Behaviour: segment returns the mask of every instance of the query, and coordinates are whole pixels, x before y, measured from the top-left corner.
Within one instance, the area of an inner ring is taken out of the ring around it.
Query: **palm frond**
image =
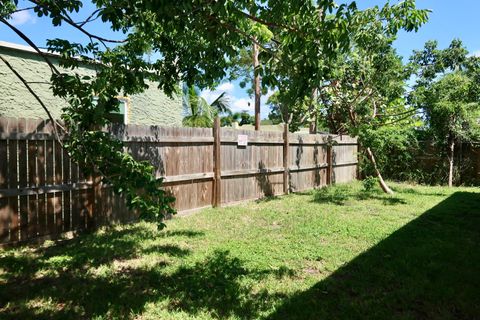
[[[201,127],[208,128],[213,126],[213,122],[212,119],[204,115],[191,115],[183,118],[182,123],[184,126],[189,127]]]
[[[184,126],[193,127],[213,127],[213,118],[221,113],[231,114],[230,105],[230,100],[224,91],[211,105],[201,96],[199,90],[194,87],[183,86],[183,105],[185,116],[182,122]]]
[[[231,102],[231,101],[226,92],[224,92],[218,96],[211,104],[211,106],[218,110],[218,113],[226,113],[230,114],[231,112],[230,106]]]

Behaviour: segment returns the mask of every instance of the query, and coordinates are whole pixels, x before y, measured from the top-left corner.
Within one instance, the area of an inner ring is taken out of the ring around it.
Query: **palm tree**
[[[192,86],[189,87],[184,84],[183,91],[183,106],[187,115],[184,117],[182,122],[184,126],[191,127],[212,127],[214,118],[218,115],[224,113],[228,114],[231,113],[230,106],[230,101],[225,91],[221,94],[210,104],[202,97],[200,95],[199,89]]]

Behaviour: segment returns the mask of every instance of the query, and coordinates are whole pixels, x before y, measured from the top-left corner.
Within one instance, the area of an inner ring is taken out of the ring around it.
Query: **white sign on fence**
[[[238,141],[237,139],[238,145],[239,146],[247,146],[248,144],[248,135],[238,135]]]

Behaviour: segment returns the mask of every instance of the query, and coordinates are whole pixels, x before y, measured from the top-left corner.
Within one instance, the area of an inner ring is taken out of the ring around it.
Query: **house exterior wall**
[[[62,107],[67,106],[67,102],[60,98],[53,96],[49,83],[51,71],[41,56],[25,47],[15,45],[0,43],[0,55],[12,65],[30,84],[32,88],[50,110],[54,118],[60,118]],[[152,82],[150,88],[141,94],[127,97],[128,105],[128,123],[133,124],[172,126],[182,126],[182,100],[180,95],[170,99]],[[47,118],[46,113],[34,97],[4,63],[0,59],[0,116],[30,118]],[[94,74],[94,67],[82,66],[76,71],[83,75]],[[53,56],[49,58],[57,65],[57,59]]]

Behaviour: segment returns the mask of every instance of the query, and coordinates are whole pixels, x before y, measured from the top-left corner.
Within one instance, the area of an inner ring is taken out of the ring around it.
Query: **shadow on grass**
[[[44,247],[40,247],[34,250],[34,255],[8,255],[0,256],[0,266],[7,272],[8,276],[28,278],[33,276],[38,271],[44,269],[55,268],[59,270],[74,270],[85,269],[110,263],[114,260],[121,259],[125,260],[134,258],[143,253],[147,253],[151,252],[162,253],[173,256],[183,256],[189,253],[185,250],[173,245],[164,245],[144,250],[139,247],[139,243],[146,240],[153,240],[157,238],[176,237],[180,236],[193,237],[203,236],[203,233],[190,230],[182,230],[165,232],[159,232],[154,229],[150,229],[136,225],[132,225],[120,230],[113,229],[100,233],[87,234],[73,239],[59,242],[51,246]]]
[[[391,205],[406,204],[405,200],[395,195],[387,195],[377,190],[368,191],[362,190],[361,191],[355,190],[349,185],[337,185],[316,190],[314,194],[314,201],[321,203],[331,203],[337,205],[345,205],[349,201],[353,201],[376,200],[382,201],[383,205]]]
[[[446,192],[438,191],[434,192],[421,190],[417,188],[405,187],[392,187],[393,191],[402,193],[423,196],[430,196],[437,197],[442,196],[446,196],[449,194]]]
[[[279,278],[290,275],[293,271],[286,268],[275,270],[250,270],[244,267],[243,262],[224,251],[215,251],[202,261],[170,271],[165,270],[169,259],[158,262],[150,267],[133,267],[129,264],[121,265],[122,261],[133,259],[143,254],[160,253],[174,257],[185,257],[190,251],[168,244],[163,245],[157,244],[144,248],[138,248],[142,242],[157,237],[168,237],[174,235],[182,237],[196,237],[202,234],[187,230],[162,233],[153,232],[140,227],[129,227],[128,230],[106,232],[105,234],[94,234],[76,239],[68,243],[40,249],[36,251],[36,256],[29,257],[19,254],[8,254],[0,257],[0,264],[5,273],[0,275],[5,281],[0,281],[0,319],[77,319],[101,317],[106,318],[131,318],[144,310],[147,304],[165,301],[167,309],[184,311],[193,315],[206,311],[220,318],[231,316],[247,319],[256,318],[259,311],[270,307],[274,300],[285,299],[280,295],[272,295],[265,291],[255,292],[251,286],[241,282],[246,278],[259,280],[270,275]],[[115,262],[119,265],[116,269],[102,272],[102,266]]]
[[[203,236],[201,232],[183,230],[158,233],[141,226],[130,226],[124,230],[113,230],[100,234],[87,235],[59,245],[38,249],[30,256],[13,251],[3,253],[0,258],[0,319],[49,319],[132,318],[142,313],[150,303],[159,304],[158,309],[181,311],[193,316],[206,312],[215,318],[259,319],[264,312],[275,309],[268,319],[477,319],[480,315],[480,274],[477,269],[480,264],[480,193],[457,192],[442,202],[306,291],[290,296],[256,289],[256,283],[267,277],[274,277],[280,281],[284,277],[295,276],[295,271],[284,267],[274,270],[248,269],[241,260],[224,251],[215,251],[197,262],[174,269],[167,264],[175,257],[184,258],[192,253],[173,244],[154,243],[150,246],[139,246],[155,238],[182,237],[190,238]],[[151,253],[160,253],[168,257],[147,267],[136,267],[121,262]],[[105,271],[102,267],[117,262],[116,269]]]
[[[158,237],[184,237],[193,238],[200,237],[205,235],[204,232],[191,230],[167,230],[158,235],[160,236]]]
[[[263,203],[267,203],[273,201],[275,201],[281,199],[277,196],[269,196],[267,197],[263,197],[255,200],[255,203],[259,203],[257,204]]]
[[[394,233],[377,245],[336,271],[326,279],[318,283],[311,288],[288,299],[269,319],[480,319],[480,313],[480,193],[457,192],[410,223]]]

